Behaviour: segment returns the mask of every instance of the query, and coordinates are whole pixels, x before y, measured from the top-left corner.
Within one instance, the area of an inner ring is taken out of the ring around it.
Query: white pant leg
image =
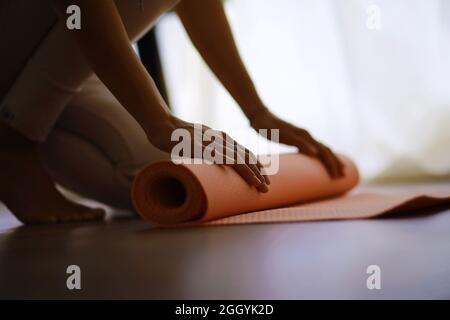
[[[93,199],[121,209],[131,209],[130,193],[132,182],[137,171],[145,165],[157,160],[167,159],[171,156],[160,151],[149,143],[144,132],[140,127],[102,83],[94,76],[86,84],[81,93],[75,96],[67,106],[47,140],[42,146],[43,157],[45,164],[57,183],[85,197]]]

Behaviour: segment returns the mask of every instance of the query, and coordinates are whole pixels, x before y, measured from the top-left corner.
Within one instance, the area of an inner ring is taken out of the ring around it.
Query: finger
[[[333,152],[331,151],[333,155],[339,170],[340,177],[346,176],[345,175],[345,166],[341,159]]]
[[[332,179],[334,176],[333,166],[326,151],[324,146],[322,144],[318,143],[317,146],[319,150],[318,156],[317,157],[318,159],[322,164],[326,170],[328,174]]]
[[[230,146],[226,144],[226,141],[222,137],[222,133],[217,131],[212,135],[210,140],[201,140],[202,148],[202,155],[206,147],[212,148],[213,159],[207,159],[214,163],[219,164],[232,164],[237,162],[234,156],[234,150]],[[220,158],[221,162],[215,161]],[[208,154],[207,156],[209,156],[209,152]]]
[[[334,155],[338,163],[340,168],[343,169],[346,167],[345,163],[343,161],[337,154],[333,152]]]
[[[266,175],[263,175],[262,169],[263,167],[261,163],[259,161],[256,155],[254,154],[248,149],[244,147],[237,142],[235,140],[237,152],[240,160],[243,156],[244,158],[246,163],[258,178],[259,179],[260,179],[263,184],[260,188],[264,190],[265,193],[267,188],[268,191],[268,184],[270,184],[270,181]]]
[[[266,180],[266,178],[262,173],[260,169],[257,164],[251,164],[251,162],[248,166],[253,172],[257,178],[261,181],[261,185],[258,188],[259,190],[263,192],[267,192],[268,190],[268,184]]]
[[[258,161],[255,155],[249,150],[243,147],[236,142],[235,143],[235,153],[237,161],[237,164],[245,164],[261,182],[263,184],[265,184],[265,180],[260,169],[257,165]]]
[[[247,148],[246,148],[240,144],[224,132],[222,132],[222,136],[226,146],[227,150],[232,150],[234,156],[235,154],[236,161],[238,157],[239,154],[240,155],[242,160],[242,158],[246,159],[245,156]],[[255,163],[257,162],[253,162],[251,163]],[[253,158],[252,161],[254,160]]]
[[[262,183],[255,175],[251,169],[246,165],[240,164],[232,164],[234,165],[230,165],[250,186],[254,186],[258,189]]]
[[[337,177],[341,177],[344,175],[344,171],[343,170],[344,166],[342,163],[333,151],[328,147],[324,145],[323,146],[330,159],[332,159],[333,166],[335,170],[336,174]]]
[[[219,150],[223,150],[222,158],[229,162],[224,162],[224,164],[228,164],[237,165],[234,167],[239,168],[239,172],[243,174],[244,179],[251,184],[256,186],[260,192],[267,192],[268,188],[266,184],[266,180],[262,174],[259,166],[258,168],[258,161],[256,156],[252,152],[241,145],[225,133],[223,132],[217,132],[220,134],[215,134],[214,143],[217,143],[217,147],[219,147]],[[251,177],[250,174],[245,175],[245,174],[249,170],[253,173]],[[254,176],[259,181],[255,184]],[[242,166],[247,167],[245,171],[243,170]],[[233,157],[234,159],[230,158]]]
[[[259,191],[266,192],[268,191],[268,189],[266,181],[260,169],[257,164],[258,164],[258,161],[256,157],[250,150],[246,149],[240,149],[237,153],[239,163],[243,163],[244,162],[252,171],[255,176],[260,180],[261,184],[262,185],[258,186]]]
[[[235,141],[233,139],[235,149],[230,149],[230,144],[229,142],[225,149],[223,153],[222,151],[224,146],[223,144],[225,140],[217,137],[214,143],[218,144],[214,146],[213,151],[219,153],[214,155],[214,159],[208,159],[217,164],[215,159],[219,158],[224,160],[219,164],[235,164],[248,166],[249,169],[253,171],[254,174],[259,180],[264,185],[266,182],[259,167],[257,165],[258,161],[255,155],[249,150],[240,145]],[[258,188],[266,189],[268,186],[261,186]]]
[[[333,154],[329,148],[323,145],[321,145],[322,149],[321,150],[321,158],[328,169],[329,173],[332,178],[335,178],[339,177],[339,170]]]
[[[269,185],[271,184],[271,182],[268,175],[267,174],[263,174],[263,172],[264,166],[260,163],[259,159],[257,162],[257,166],[258,168],[261,172],[266,184]]]
[[[209,154],[204,154],[203,158],[214,164],[223,165],[232,164],[236,162],[235,159],[229,156],[229,153],[225,152],[222,152],[220,149],[214,148],[211,155],[208,153]]]
[[[316,157],[321,153],[323,154],[319,158],[324,164],[329,172],[332,172],[333,177],[339,176],[343,176],[343,168],[344,166],[337,156],[333,152],[332,150],[325,145],[315,140],[309,133],[309,132],[301,128],[297,128],[297,133],[301,135],[311,143],[315,146],[316,150],[318,151]]]
[[[264,168],[265,168],[259,160],[257,156],[252,153],[253,152],[247,151],[249,152],[248,156],[252,158],[250,158],[251,162],[249,162],[253,164],[257,167],[256,168],[260,174],[261,177],[263,178],[266,185],[270,185],[271,182],[268,176],[269,175],[264,174]]]
[[[226,143],[227,148],[232,148],[236,155],[240,156],[240,160],[245,159],[245,163],[254,164],[257,166],[258,170],[262,176],[262,173],[260,169],[263,168],[256,155],[248,149],[243,146],[233,139],[230,136],[223,132],[224,139]]]
[[[237,160],[235,148],[235,144],[237,144],[237,142],[223,132],[216,131],[215,135],[214,136],[214,141],[225,156],[224,156],[223,160],[227,162],[224,162],[221,164],[232,164],[237,162]],[[209,142],[204,142],[205,144],[209,144]]]
[[[266,193],[270,190],[269,189],[266,183],[262,183],[261,185],[257,187],[257,190],[261,193]]]

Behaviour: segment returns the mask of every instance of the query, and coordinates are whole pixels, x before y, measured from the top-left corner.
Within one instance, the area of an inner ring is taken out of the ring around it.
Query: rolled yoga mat
[[[345,157],[340,157],[345,165],[345,177],[333,181],[326,172],[323,166],[318,160],[299,154],[284,154],[279,157],[279,172],[269,177],[271,181],[268,194],[259,193],[255,188],[249,186],[231,167],[205,164],[186,164],[178,165],[170,161],[160,161],[152,164],[143,169],[137,176],[134,182],[132,193],[133,204],[138,213],[146,220],[154,224],[163,225],[170,225],[197,222],[204,222],[251,212],[283,207],[295,204],[309,202],[343,194],[350,190],[357,185],[359,178],[357,169],[353,162]],[[240,223],[236,221],[231,223]]]
[[[341,157],[345,164],[346,178],[331,181],[321,164],[316,160],[297,154],[281,155],[279,165],[281,170],[272,177],[269,193],[261,194],[249,186],[230,168],[212,165],[176,165],[169,161],[163,161],[152,164],[141,171],[134,182],[132,198],[136,209],[144,219],[158,225],[188,225],[200,223],[210,225],[289,222],[346,219],[362,219],[397,214],[423,212],[436,206],[450,207],[450,184],[434,184],[417,188],[389,188],[370,193],[357,191],[348,193],[358,182],[358,173],[354,164],[347,158]]]

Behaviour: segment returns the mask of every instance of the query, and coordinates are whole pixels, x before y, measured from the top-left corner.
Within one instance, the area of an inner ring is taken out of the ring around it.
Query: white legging
[[[145,164],[168,156],[155,148],[148,142],[144,133],[133,119],[94,74],[72,38],[64,29],[66,21],[58,21],[48,2],[24,0],[0,0],[0,38],[3,43],[7,43],[5,50],[0,50],[0,120],[8,124],[32,140],[43,142],[42,147],[45,163],[58,183],[84,196],[121,208],[130,208],[130,188],[134,173]],[[131,40],[136,40],[152,27],[157,18],[176,4],[179,0],[114,0]]]
[[[168,159],[169,155],[158,150],[150,144],[143,130],[96,76],[92,76],[84,86],[81,92],[75,96],[67,106],[57,122],[55,127],[41,147],[44,162],[56,182],[64,187],[81,195],[121,209],[131,209],[130,191],[132,182],[137,171],[145,165],[157,160]]]

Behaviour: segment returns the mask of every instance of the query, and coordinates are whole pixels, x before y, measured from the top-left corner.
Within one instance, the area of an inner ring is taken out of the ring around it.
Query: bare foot
[[[104,211],[101,209],[93,209],[70,201],[63,196],[56,188],[54,183],[40,162],[35,144],[29,141],[13,130],[0,123],[0,199],[8,208],[22,223],[29,224],[54,223],[98,220],[104,218]]]

